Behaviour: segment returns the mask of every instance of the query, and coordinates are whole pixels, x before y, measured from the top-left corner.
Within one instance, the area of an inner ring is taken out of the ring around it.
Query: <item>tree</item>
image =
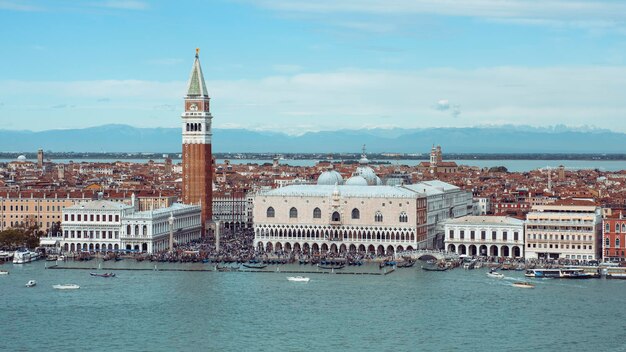
[[[39,228],[38,224],[34,223],[21,224],[14,228],[11,228],[0,232],[0,247],[5,248],[14,249],[17,247],[24,246],[28,248],[34,248],[39,247],[40,239],[44,234]]]

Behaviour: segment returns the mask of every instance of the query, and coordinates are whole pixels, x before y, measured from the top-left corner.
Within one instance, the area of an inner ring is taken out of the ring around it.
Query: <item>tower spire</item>
[[[199,48],[196,48],[195,60],[193,65],[188,84],[187,93],[187,97],[208,97],[208,92],[206,88],[205,82],[202,71],[199,59]]]

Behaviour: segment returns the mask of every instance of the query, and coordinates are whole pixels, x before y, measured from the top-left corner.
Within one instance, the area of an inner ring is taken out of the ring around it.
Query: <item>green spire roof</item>
[[[201,96],[208,97],[208,93],[206,87],[199,60],[198,48],[197,48],[195,59],[189,81],[188,86],[187,92],[187,96]]]

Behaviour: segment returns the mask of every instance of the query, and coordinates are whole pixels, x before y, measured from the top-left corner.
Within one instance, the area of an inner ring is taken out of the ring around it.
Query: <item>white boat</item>
[[[493,271],[492,272],[488,272],[487,275],[488,277],[500,279],[504,278],[504,274]]]
[[[4,270],[0,270],[0,275],[8,275],[9,273],[8,271]]]
[[[4,251],[0,251],[0,260],[7,261],[12,259],[13,257],[13,252]]]
[[[535,287],[535,285],[531,283],[525,282],[516,282],[512,284],[512,286],[520,288],[531,288],[531,289]]]
[[[29,280],[25,286],[28,287],[32,287],[36,285],[36,281],[34,280]]]
[[[294,277],[288,277],[286,278],[290,281],[299,282],[309,282],[310,279],[307,277],[298,276]]]
[[[73,284],[58,284],[53,286],[54,289],[64,290],[68,290],[79,289],[80,287],[79,285]]]
[[[28,249],[21,248],[14,252],[13,260],[13,264],[22,264],[31,262],[36,260],[39,259],[39,253],[28,250]]]

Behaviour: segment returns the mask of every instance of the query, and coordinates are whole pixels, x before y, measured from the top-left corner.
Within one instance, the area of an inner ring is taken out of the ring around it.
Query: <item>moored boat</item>
[[[256,263],[245,263],[241,265],[245,266],[244,267],[252,269],[262,269],[267,267],[267,265],[266,264]]]
[[[288,281],[299,282],[309,282],[310,280],[310,278],[301,276],[297,276],[293,277],[287,277]]]
[[[448,270],[448,267],[446,266],[422,266],[422,270],[429,271],[444,271]]]
[[[31,262],[36,260],[39,259],[39,254],[38,252],[34,252],[24,248],[21,248],[14,252],[13,259],[13,264],[22,264]]]
[[[54,290],[55,289],[62,290],[70,290],[79,289],[80,287],[79,285],[75,284],[56,284],[58,285],[53,285]]]
[[[6,270],[0,270],[0,275],[7,275],[10,273]]]
[[[534,288],[535,286],[534,284],[526,282],[516,282],[512,284],[512,286],[520,288]]]
[[[606,276],[607,279],[619,279],[626,280],[626,273],[607,273]]]
[[[29,280],[26,284],[25,286],[28,287],[32,287],[36,285],[36,281],[34,280]]]

